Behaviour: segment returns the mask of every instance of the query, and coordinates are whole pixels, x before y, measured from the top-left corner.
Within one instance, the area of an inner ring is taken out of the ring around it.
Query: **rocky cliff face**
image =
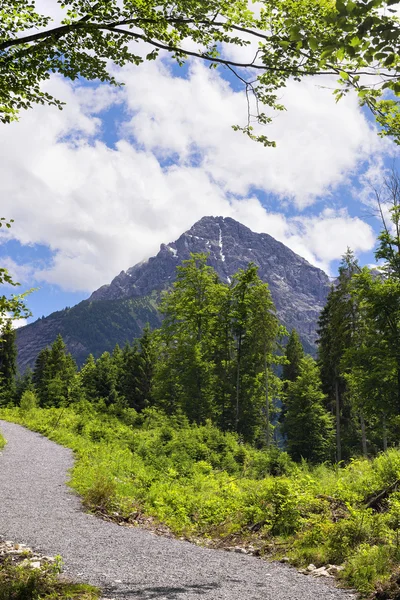
[[[235,272],[240,268],[245,269],[250,261],[259,267],[258,273],[262,280],[268,283],[281,321],[289,330],[296,327],[308,351],[315,351],[316,323],[320,312],[325,302],[329,287],[329,279],[323,271],[315,267],[266,233],[258,234],[231,218],[215,217],[204,217],[174,242],[167,245],[162,244],[159,253],[147,261],[122,272],[108,285],[102,287],[93,293],[89,300],[98,301],[149,295],[152,291],[164,289],[174,281],[176,266],[190,257],[190,253],[209,253],[208,262],[216,271],[222,280],[229,283]]]
[[[222,280],[229,283],[239,268],[245,269],[250,261],[258,266],[261,279],[268,283],[281,321],[288,329],[297,328],[307,352],[315,353],[316,327],[318,316],[325,302],[329,287],[328,276],[267,234],[257,234],[231,218],[215,217],[204,217],[174,242],[161,245],[159,253],[150,259],[122,272],[108,285],[103,286],[94,292],[89,299],[70,309],[56,313],[18,330],[19,361],[22,368],[33,362],[38,352],[61,332],[70,350],[80,363],[91,352],[98,356],[103,351],[112,349],[115,343],[123,344],[139,334],[147,319],[155,327],[161,322],[155,306],[155,301],[160,291],[169,287],[175,279],[175,268],[193,253],[205,253],[209,255],[208,262],[216,271]]]

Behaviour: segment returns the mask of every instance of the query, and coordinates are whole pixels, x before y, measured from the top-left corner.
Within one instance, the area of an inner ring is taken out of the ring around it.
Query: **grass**
[[[192,426],[182,417],[169,418],[151,409],[138,416],[133,410],[98,414],[87,402],[67,409],[2,409],[0,417],[21,423],[74,450],[77,459],[69,483],[80,495],[89,509],[121,520],[140,521],[145,516],[168,526],[175,534],[213,545],[253,544],[261,555],[286,556],[297,566],[332,564],[342,564],[341,581],[367,595],[390,584],[392,595],[379,597],[394,597],[392,575],[399,569],[400,551],[400,493],[394,489],[376,510],[366,507],[366,499],[400,479],[400,451],[392,449],[372,460],[357,459],[341,469],[326,465],[311,467],[305,463],[296,466],[287,455],[276,450],[266,452],[240,444],[234,435],[222,433],[210,425]]]
[[[6,444],[6,440],[5,439],[0,432],[0,450],[4,448]]]
[[[43,565],[39,568],[32,569],[28,566],[12,564],[11,560],[7,558],[0,563],[0,600],[99,600],[101,593],[100,589],[84,584],[79,584],[60,579],[58,565]]]

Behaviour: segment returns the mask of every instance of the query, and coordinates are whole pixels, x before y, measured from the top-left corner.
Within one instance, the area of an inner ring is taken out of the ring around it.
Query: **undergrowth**
[[[0,565],[0,600],[98,600],[100,596],[100,590],[89,585],[73,583],[59,579],[57,571],[52,564],[33,569],[29,567],[20,565],[14,565],[6,561]]]
[[[261,554],[287,555],[297,567],[313,563],[318,567],[330,563],[345,565],[340,575],[343,582],[368,595],[378,586],[382,590],[393,583],[390,578],[400,565],[400,494],[394,485],[400,478],[400,452],[394,448],[371,460],[355,459],[343,469],[324,464],[316,467],[293,463],[286,453],[273,449],[267,452],[239,443],[235,435],[222,433],[210,424],[202,426],[190,425],[183,416],[167,417],[150,408],[139,415],[132,410],[121,411],[117,414],[97,413],[91,404],[84,402],[65,409],[2,409],[0,417],[21,423],[74,450],[77,458],[71,477],[71,486],[80,494],[89,509],[116,517],[134,520],[140,515],[146,515],[166,525],[177,535],[191,538],[256,544]],[[390,490],[378,504],[370,501],[384,489]]]
[[[4,448],[5,447],[6,441],[2,435],[1,434],[0,432],[0,450]]]

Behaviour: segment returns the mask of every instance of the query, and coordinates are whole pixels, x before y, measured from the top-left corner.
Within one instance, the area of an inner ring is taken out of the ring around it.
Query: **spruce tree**
[[[2,329],[0,336],[0,403],[4,405],[14,401],[16,393],[16,380],[15,382],[17,367],[16,363],[17,355],[16,345],[15,343],[16,335],[11,320],[7,320]]]
[[[268,285],[262,282],[257,273],[258,269],[251,262],[246,270],[241,270],[233,277],[231,290],[232,316],[232,330],[235,343],[235,403],[234,407],[235,421],[235,429],[246,441],[253,442],[263,436],[265,442],[268,447],[271,441],[271,414],[273,392],[278,382],[271,365],[276,361],[276,347],[279,328],[279,323]]]
[[[323,390],[327,395],[335,416],[336,436],[336,458],[339,463],[344,458],[349,458],[354,450],[354,443],[357,433],[350,404],[346,402],[346,386],[343,363],[345,352],[351,347],[359,319],[357,304],[351,292],[353,277],[360,272],[360,267],[351,250],[348,249],[342,259],[339,269],[339,275],[335,286],[331,287],[326,304],[319,317],[318,362],[320,368]],[[343,449],[343,435],[347,441]]]
[[[318,366],[311,357],[307,356],[300,361],[299,374],[295,381],[288,382],[286,397],[287,410],[284,425],[284,431],[287,441],[287,450],[294,460],[299,461],[303,458],[315,463],[331,460],[333,453],[333,437],[334,433],[332,417],[324,406],[325,396],[322,392]]]
[[[67,405],[71,400],[70,395],[70,386],[74,379],[77,370],[75,362],[70,353],[67,352],[66,347],[61,335],[58,335],[51,348],[46,348],[41,351],[37,357],[33,374],[33,380],[38,397],[40,401],[40,405],[44,407]]]
[[[36,359],[32,377],[32,379],[36,393],[38,397],[40,406],[43,406],[47,404],[47,383],[50,377],[49,372],[49,366],[50,348],[46,347],[40,351]]]
[[[296,330],[292,328],[285,350],[285,355],[286,361],[283,365],[282,374],[282,381],[295,381],[300,373],[300,363],[304,356],[304,350],[299,336]]]

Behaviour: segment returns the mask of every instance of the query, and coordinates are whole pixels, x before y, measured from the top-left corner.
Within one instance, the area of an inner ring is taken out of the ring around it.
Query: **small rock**
[[[336,575],[340,572],[344,570],[344,567],[340,565],[328,565],[327,570],[330,575]]]
[[[316,566],[313,564],[309,564],[306,569],[308,572],[312,572],[316,570]]]
[[[236,546],[233,551],[237,553],[246,554],[248,554],[247,550],[244,548],[237,546]]]
[[[290,559],[286,556],[285,556],[281,558],[280,561],[282,563],[289,563],[290,561]]]
[[[39,561],[31,561],[30,564],[31,568],[34,569],[40,569],[41,567],[41,562]]]
[[[315,577],[324,577],[333,578],[334,576],[328,572],[327,568],[324,566],[323,566],[319,568],[316,568],[310,572]]]

